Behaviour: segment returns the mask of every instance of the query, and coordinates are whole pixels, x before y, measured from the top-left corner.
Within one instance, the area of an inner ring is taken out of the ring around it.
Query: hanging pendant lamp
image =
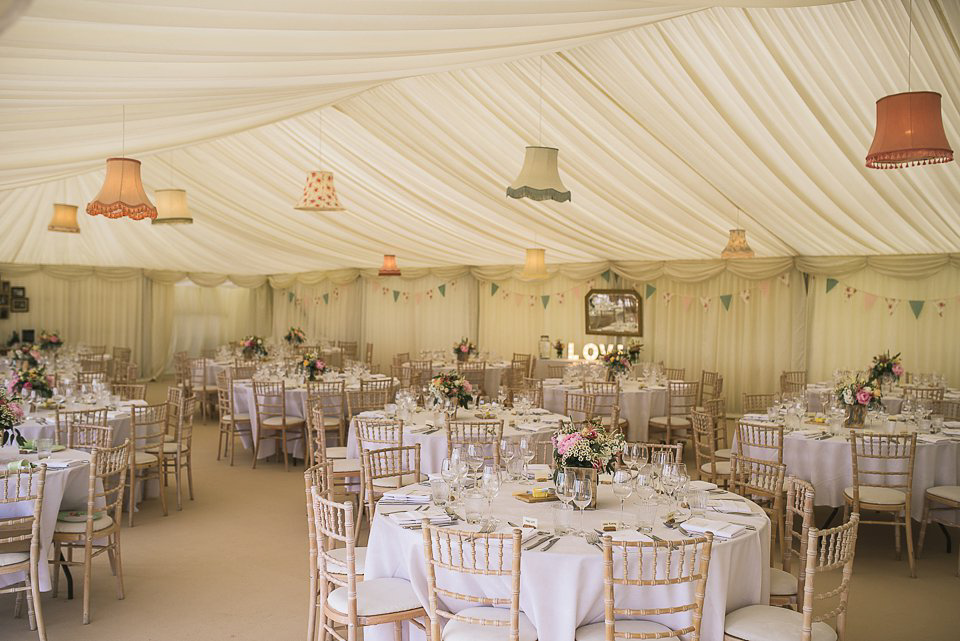
[[[185,190],[181,189],[158,189],[153,191],[157,200],[157,209],[158,213],[157,217],[152,220],[152,224],[191,224],[194,222],[187,205],[187,194]]]
[[[137,220],[157,217],[157,211],[147,196],[142,183],[140,161],[125,157],[125,104],[122,108],[122,157],[107,158],[106,163],[106,176],[102,187],[95,199],[86,205],[86,212],[90,215],[102,215],[109,218],[118,218],[127,217]]]
[[[322,110],[318,110],[319,124],[318,163],[321,169],[309,173],[306,182],[302,196],[295,209],[303,211],[340,211],[344,209],[339,200],[334,187],[333,172],[322,170],[322,143],[323,139],[322,130]]]
[[[386,253],[383,257],[383,262],[378,274],[380,276],[400,276],[401,272],[398,266],[395,255],[387,255]]]
[[[755,256],[754,252],[747,243],[746,234],[746,230],[737,228],[729,230],[729,239],[727,244],[721,254],[721,259],[730,259],[751,258]]]
[[[563,184],[558,171],[558,148],[541,146],[542,130],[542,56],[539,63],[538,145],[526,146],[523,165],[518,176],[506,189],[506,196],[517,199],[526,198],[538,201],[550,200],[565,202],[571,200],[571,193]]]
[[[527,280],[543,280],[548,278],[545,262],[545,249],[539,248],[527,248],[525,262],[522,273],[522,277]]]
[[[53,215],[48,227],[48,231],[70,233],[80,233],[77,218],[78,206],[59,203],[53,204]]]
[[[941,94],[929,91],[911,91],[912,65],[912,12],[913,4],[911,0],[909,9],[907,83],[907,92],[885,96],[876,102],[876,128],[873,141],[866,157],[866,167],[877,169],[894,169],[920,165],[947,163],[953,161],[953,152],[948,143],[942,121]]]

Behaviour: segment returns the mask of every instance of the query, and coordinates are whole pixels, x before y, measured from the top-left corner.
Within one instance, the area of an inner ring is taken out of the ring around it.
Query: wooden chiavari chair
[[[183,409],[177,421],[175,442],[165,442],[163,446],[163,464],[164,486],[167,485],[168,474],[173,473],[176,486],[177,504],[177,511],[182,510],[182,495],[181,472],[186,469],[189,500],[194,500],[192,469],[192,440],[196,398],[192,396],[185,400]]]
[[[566,370],[568,366],[567,364],[553,365],[555,364],[547,364],[547,377],[554,379],[563,379]]]
[[[492,639],[531,640],[537,637],[536,629],[525,614],[520,610],[521,548],[522,533],[517,528],[508,533],[476,533],[432,526],[425,521],[422,528],[424,557],[426,565],[430,639],[441,639],[441,628],[448,639]],[[450,599],[475,605],[453,612],[444,603]],[[496,580],[492,577],[501,577],[497,582],[501,590],[482,589],[478,580]],[[466,581],[452,582],[453,575],[462,575]],[[509,592],[504,595],[506,584],[509,576]]]
[[[409,446],[388,447],[374,450],[366,450],[361,453],[361,466],[364,480],[363,493],[370,519],[375,514],[376,502],[383,493],[418,482],[422,479],[420,472],[420,444]]]
[[[233,381],[226,371],[220,371],[217,376],[218,406],[218,419],[219,427],[217,460],[229,454],[231,467],[234,463],[236,444],[236,438],[245,434],[252,438],[250,414],[237,412],[234,398]]]
[[[147,481],[154,480],[158,482],[160,499],[163,515],[168,516],[166,497],[163,487],[163,476],[162,465],[164,437],[166,433],[167,403],[152,405],[139,405],[131,407],[131,417],[130,434],[134,441],[129,451],[127,474],[127,484],[129,488],[128,526],[133,528],[138,483],[143,483],[143,498],[146,498]]]
[[[888,525],[894,527],[896,558],[901,559],[901,526],[905,531],[907,554],[911,578],[917,576],[913,546],[911,504],[916,444],[916,434],[879,434],[853,430],[850,434],[853,480],[853,486],[844,489],[844,517],[852,510],[860,515],[862,524]],[[864,520],[864,510],[890,515],[893,520]]]
[[[146,400],[146,384],[120,384],[114,383],[111,389],[113,394],[119,396],[121,401],[142,400]]]
[[[675,368],[663,367],[664,375],[668,381],[683,381],[685,378],[685,368]]]
[[[509,387],[518,387],[524,379],[531,376],[531,365],[528,359],[513,360],[510,367],[506,372],[506,385]]]
[[[533,358],[531,354],[521,353],[513,353],[511,361],[512,364],[520,364],[523,369],[523,376],[527,377],[532,375]]]
[[[328,635],[340,641],[357,641],[359,628],[369,625],[391,623],[395,624],[395,635],[399,638],[402,634],[403,623],[409,621],[424,630],[424,625],[415,619],[427,617],[409,581],[398,578],[383,578],[359,581],[357,569],[356,530],[354,526],[353,507],[349,502],[341,504],[325,498],[316,490],[312,490],[313,510],[315,521],[315,531],[318,543],[319,591],[316,605],[320,610],[319,630],[323,639]],[[333,625],[338,624],[347,626],[346,639]],[[335,557],[331,554],[341,543],[346,552]]]
[[[234,360],[234,364],[231,370],[231,378],[234,380],[250,380],[256,372],[258,367],[258,362],[255,360],[247,360],[238,358]]]
[[[352,421],[360,451],[364,451],[386,447],[399,447],[403,445],[403,421],[398,419],[374,418],[365,418],[355,417]]]
[[[116,580],[117,598],[122,601],[124,593],[120,539],[125,481],[132,444],[126,439],[122,445],[92,450],[88,480],[85,518],[81,521],[69,521],[57,520],[53,538],[54,551],[53,560],[53,596],[57,596],[60,567],[82,566],[84,579],[83,598],[83,624],[90,624],[90,603],[93,559],[106,551]],[[83,551],[82,561],[73,561],[72,550]],[[61,553],[65,547],[67,551],[67,559]]]
[[[917,559],[922,554],[927,525],[933,519],[934,513],[941,512],[952,513],[960,509],[960,485],[951,486],[936,486],[925,489],[923,511],[917,549]],[[955,522],[946,519],[939,522],[946,527],[958,527]],[[960,554],[958,554],[958,563],[957,576],[960,577]]]
[[[113,427],[78,422],[68,423],[66,435],[67,440],[66,447],[89,452],[95,449],[109,448],[113,446]]]
[[[955,421],[960,420],[960,400],[944,399],[940,404],[940,412],[946,421]]]
[[[362,496],[363,480],[361,462],[360,458],[335,458],[328,456],[325,439],[315,438],[313,442],[314,449],[313,456],[314,463],[331,463],[330,479],[333,489],[337,488],[349,492],[351,480],[359,486],[357,499],[361,518],[363,510],[363,500]],[[324,410],[317,401],[307,407],[311,425],[322,424]],[[316,429],[312,427],[314,434],[318,433]]]
[[[500,455],[499,444],[503,434],[503,420],[476,420],[448,420],[445,424],[445,429],[447,441],[447,457],[451,457],[454,449],[461,448],[465,454],[468,445],[479,445],[483,448],[485,459],[491,461],[497,469],[500,465]]]
[[[197,403],[200,407],[202,419],[206,419],[208,405],[213,412],[218,393],[216,385],[208,383],[209,377],[209,367],[210,361],[204,358],[198,358],[196,359],[188,359],[187,363],[190,373],[190,379],[189,388],[197,399]]]
[[[715,455],[720,459],[729,459],[731,454],[731,449],[728,445],[727,418],[725,400],[722,398],[715,398],[705,402],[703,411],[712,416],[716,423],[716,446]]]
[[[920,404],[925,404],[927,409],[931,410],[935,413],[941,413],[945,389],[940,387],[905,386],[902,390],[904,401],[909,400],[913,401],[915,405]]]
[[[358,341],[338,341],[337,344],[340,347],[343,358],[347,359],[358,360]]]
[[[798,370],[796,371],[785,371],[781,373],[780,379],[781,393],[790,394],[800,394],[805,392],[807,381],[807,374],[806,370]]]
[[[337,435],[337,446],[326,446],[327,457],[333,459],[346,457],[346,424],[345,415],[347,406],[344,381],[327,382],[323,381],[307,381],[307,407],[311,407],[313,403],[319,403],[323,413],[323,421],[321,425],[312,425],[311,439],[326,438],[329,431]]]
[[[258,427],[254,447],[253,468],[256,468],[260,445],[263,440],[274,440],[281,446],[283,456],[285,471],[289,471],[289,444],[299,440],[303,443],[305,450],[308,449],[305,419],[293,416],[288,416],[286,404],[286,388],[284,382],[263,382],[253,381],[256,418]],[[293,435],[292,439],[287,437]]]
[[[605,428],[609,431],[616,429],[624,432],[628,425],[627,421],[619,418],[620,386],[618,382],[598,381],[583,381],[583,392],[594,395],[594,404],[593,417],[600,417]],[[616,418],[613,417],[616,412]]]
[[[815,489],[811,483],[791,476],[785,480],[786,492],[784,533],[784,542],[782,552],[782,569],[770,567],[770,605],[789,605],[795,607],[802,607],[802,598],[805,576],[800,570],[806,558],[806,548],[809,530],[815,526],[814,511]],[[793,574],[795,560],[798,575]]]
[[[487,365],[486,361],[474,361],[470,362],[457,362],[457,368],[458,372],[471,386],[473,395],[487,396],[487,390],[485,390],[485,384]]]
[[[604,621],[582,626],[576,630],[576,640],[593,639],[611,641],[619,638],[642,639],[678,638],[687,634],[692,641],[699,639],[713,540],[712,533],[677,541],[614,541],[609,537],[602,537],[604,565],[604,596],[605,612]],[[624,598],[631,591],[647,595],[652,586],[671,586],[672,604],[666,607],[617,607],[616,597]],[[649,618],[668,614],[677,615],[677,621],[683,621],[683,627],[670,628]],[[682,590],[688,584],[692,589]]]
[[[347,391],[348,415],[352,418],[364,412],[383,410],[385,404],[392,403],[395,397],[395,388],[391,385],[385,388],[352,390]]]
[[[783,448],[784,426],[755,423],[745,420],[740,420],[737,427],[737,445],[738,453],[741,457],[771,462],[783,463]]]
[[[130,362],[132,355],[132,348],[114,346],[112,350],[112,358],[114,362]]]
[[[710,400],[719,398],[722,392],[723,382],[723,377],[717,372],[702,370],[700,381],[700,395],[697,402],[697,407],[704,407],[705,403]]]
[[[56,444],[69,447],[69,436],[70,426],[75,423],[81,423],[87,425],[107,426],[107,411],[104,407],[99,409],[81,410],[65,410],[57,409],[55,417],[56,423]]]
[[[433,376],[433,362],[430,360],[411,360],[409,363],[414,375],[417,377],[421,384],[427,384]]]
[[[781,641],[785,639],[797,639],[801,641],[814,641],[820,639],[844,639],[846,615],[860,515],[854,513],[846,524],[827,530],[810,529],[807,535],[805,564],[802,574],[805,578],[802,612],[771,605],[752,605],[727,613],[724,625],[724,641]],[[814,585],[817,576],[836,570],[841,570],[841,577],[836,587],[816,593]],[[827,599],[836,599],[836,605],[828,612],[814,616],[814,604]],[[836,618],[836,632],[823,620]]]
[[[576,422],[586,421],[593,417],[595,399],[594,395],[576,391],[566,391],[564,394],[564,407],[563,414]]]
[[[92,385],[96,383],[106,383],[106,372],[94,372],[86,371],[88,372],[81,371],[76,374],[77,384],[81,386],[88,385]]]
[[[699,392],[699,383],[671,380],[667,384],[667,401],[666,405],[667,415],[649,418],[648,427],[650,432],[664,432],[666,443],[672,443],[678,432],[681,438],[689,435],[690,423],[689,414],[695,407]]]
[[[730,460],[730,491],[741,496],[748,496],[762,508],[770,518],[773,526],[773,536],[779,536],[780,550],[784,548],[784,492],[785,464],[753,459],[734,453]],[[771,544],[771,556],[774,549]]]
[[[419,393],[422,384],[417,373],[408,365],[395,365],[391,365],[391,376],[399,382],[399,390],[409,391],[412,393]]]
[[[107,362],[102,359],[80,358],[80,373],[93,374],[99,374],[105,377],[107,373]]]
[[[409,365],[411,360],[409,352],[404,352],[402,353],[397,353],[393,358],[393,364],[400,366],[405,365]]]
[[[10,509],[11,513],[15,510],[18,516],[0,516],[0,546],[6,558],[4,563],[0,565],[0,576],[12,574],[23,574],[24,578],[6,587],[0,588],[0,594],[17,594],[14,616],[19,618],[22,606],[21,597],[26,594],[30,630],[37,630],[40,641],[46,641],[46,632],[39,589],[40,537],[40,525],[47,468],[45,464],[38,469],[25,469],[9,470],[5,467],[0,468],[0,505]]]
[[[640,446],[641,457],[647,461],[651,461],[655,453],[660,452],[668,452],[670,457],[674,463],[679,463],[683,462],[683,443],[668,444],[644,442],[625,442],[625,446]]]
[[[758,393],[752,394],[744,393],[742,399],[742,405],[741,410],[743,414],[750,413],[766,414],[768,409],[776,403],[778,395],[775,393]]]
[[[691,412],[691,431],[695,457],[695,463],[701,479],[723,486],[728,483],[730,472],[730,462],[719,458],[716,453],[718,422],[713,416],[704,412],[695,411]]]

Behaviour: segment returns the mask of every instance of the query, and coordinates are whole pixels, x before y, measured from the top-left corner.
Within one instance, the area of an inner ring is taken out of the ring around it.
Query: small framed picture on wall
[[[12,298],[26,298],[26,292],[25,287],[19,286],[15,286],[11,288],[11,294]]]
[[[24,313],[29,312],[29,299],[21,297],[14,297],[11,301],[11,308],[12,312],[17,313]]]
[[[0,293],[10,295],[11,289],[11,285],[10,281],[0,281]]]
[[[0,320],[4,320],[9,319],[10,315],[10,308],[7,306],[2,306],[0,309]]]
[[[1,293],[0,294],[0,306],[9,306],[10,302],[10,298],[9,294]]]

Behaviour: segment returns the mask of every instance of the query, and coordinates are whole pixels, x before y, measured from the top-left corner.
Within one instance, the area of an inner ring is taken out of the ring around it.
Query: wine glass
[[[500,470],[496,467],[492,465],[488,465],[484,467],[481,479],[481,491],[487,499],[488,509],[488,514],[492,509],[492,499],[495,498],[501,489],[502,481]]]
[[[669,463],[664,465],[660,478],[660,481],[665,493],[672,498],[680,484],[680,476],[678,464],[674,463]]]
[[[573,489],[575,476],[570,470],[561,469],[557,471],[555,478],[556,493],[559,500],[568,506],[573,499],[574,493]]]
[[[624,514],[624,502],[633,492],[632,475],[629,468],[622,468],[615,471],[612,478],[613,490],[615,496],[619,498],[620,502],[620,528],[625,527]]]
[[[523,471],[523,478],[521,483],[526,485],[533,484],[533,481],[529,479],[528,468],[535,456],[535,452],[534,445],[528,437],[522,437],[520,441],[520,454],[524,462]]]
[[[467,445],[467,451],[466,462],[471,471],[475,476],[479,476],[478,473],[483,466],[485,458],[483,447],[481,444],[475,443],[471,443]]]
[[[584,524],[584,509],[592,502],[593,494],[593,487],[590,479],[586,477],[579,477],[574,480],[573,489],[573,504],[580,509],[580,529],[579,534],[585,537]]]
[[[639,447],[635,444],[625,443],[623,447],[621,456],[624,464],[629,470],[633,470],[637,467],[639,456]]]

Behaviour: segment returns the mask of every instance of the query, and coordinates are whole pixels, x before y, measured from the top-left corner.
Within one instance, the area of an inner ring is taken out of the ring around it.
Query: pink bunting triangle
[[[688,311],[690,306],[693,301],[693,297],[689,296],[682,296],[682,303],[684,311]]]
[[[758,288],[763,296],[765,297],[769,294],[770,284],[769,280],[765,280],[758,283]]]
[[[870,310],[873,306],[877,299],[876,295],[864,292],[863,294],[864,310]]]

